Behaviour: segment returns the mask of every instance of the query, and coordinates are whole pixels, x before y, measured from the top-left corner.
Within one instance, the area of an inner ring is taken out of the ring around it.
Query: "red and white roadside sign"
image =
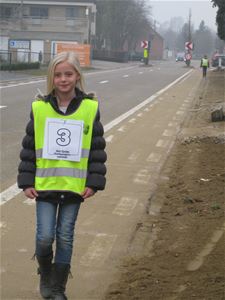
[[[193,50],[193,43],[191,42],[185,42],[185,49],[188,50]]]
[[[148,41],[144,40],[145,41],[141,41],[141,47],[144,48],[148,48]]]
[[[186,53],[185,56],[186,61],[187,60],[191,60],[192,59],[192,55],[190,53]]]

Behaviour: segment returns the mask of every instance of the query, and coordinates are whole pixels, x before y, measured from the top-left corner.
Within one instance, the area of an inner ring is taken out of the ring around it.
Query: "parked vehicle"
[[[131,52],[130,54],[129,52],[128,59],[131,61],[141,61],[143,58],[143,53],[137,52]]]
[[[221,66],[224,66],[225,68],[225,54],[221,54],[217,53],[212,57],[211,62],[211,66],[214,67],[218,67],[219,65],[219,59],[221,59]]]
[[[176,62],[183,61],[185,61],[185,53],[181,52],[183,53],[177,53],[176,60]]]

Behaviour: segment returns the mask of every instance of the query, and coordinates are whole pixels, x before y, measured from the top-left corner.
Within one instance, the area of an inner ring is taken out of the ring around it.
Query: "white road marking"
[[[118,127],[118,131],[123,132],[126,130],[126,126],[124,125],[123,127],[122,125],[119,129]]]
[[[164,129],[163,136],[165,136],[169,137],[174,135],[174,131],[166,129],[165,131]]]
[[[0,110],[2,108],[6,108],[8,106],[0,106]]]
[[[6,223],[2,221],[0,223],[0,229],[5,228],[6,228]]]
[[[119,202],[115,209],[113,210],[113,214],[119,215],[122,216],[129,216],[132,212],[136,205],[138,201],[138,199],[134,198],[126,197],[122,197]]]
[[[139,74],[143,74],[143,72],[139,72]]]
[[[8,201],[10,200],[21,192],[21,190],[17,188],[17,183],[15,183],[15,184],[11,186],[7,189],[2,192],[1,191],[0,198],[0,205],[2,205]]]
[[[141,103],[136,106],[105,125],[104,127],[104,131],[107,132],[120,123],[142,108],[143,107],[150,103],[156,98],[174,85],[178,83],[179,81],[192,72],[193,72],[193,70],[189,70],[188,72],[184,74],[168,85],[164,88],[157,92],[153,95],[148,98]],[[2,205],[8,201],[12,199],[21,192],[21,190],[17,188],[17,184],[14,184],[6,190],[0,193],[0,205]],[[46,81],[44,80],[39,80],[41,81],[37,81],[34,83]],[[6,88],[10,86],[5,86],[7,87],[0,87],[1,88]]]
[[[108,257],[115,242],[117,238],[117,235],[110,235],[103,233],[98,233],[90,246],[85,254],[81,257],[80,262],[80,264],[85,266],[98,265],[98,266],[104,263],[105,259]]]
[[[168,125],[170,127],[175,127],[179,124],[176,122],[169,122]]]
[[[146,108],[143,110],[148,112],[150,109],[148,108]]]
[[[205,258],[211,253],[219,240],[220,240],[224,233],[225,229],[225,223],[224,223],[222,228],[218,230],[214,231],[214,232],[211,238],[210,242],[207,243],[201,252],[197,255],[195,259],[190,262],[187,267],[187,270],[190,271],[195,271],[200,268],[203,263]]]
[[[136,118],[133,118],[128,121],[130,123],[135,123],[136,122]]]
[[[29,205],[35,205],[36,202],[35,199],[30,199],[28,198],[24,200],[23,203]]]
[[[1,86],[0,89],[3,89],[13,87],[21,86],[26,85],[32,84],[36,83],[34,84],[46,81],[46,79],[42,79],[44,80],[40,80],[25,82],[15,84],[11,84],[6,86]]]
[[[140,150],[133,152],[128,158],[128,160],[132,161],[136,161],[137,159],[140,155]]]
[[[22,249],[18,249],[18,252],[24,253],[28,252],[28,250],[24,248],[20,248]]]
[[[123,78],[126,78],[130,76],[126,74],[127,75],[123,75]]]
[[[121,115],[104,126],[105,133],[111,129],[127,118],[134,113],[139,110],[146,105],[150,103],[156,98],[170,88],[177,83],[183,78],[192,72],[193,72],[193,70],[189,70],[188,72],[184,74],[168,85],[164,88],[157,92],[153,95],[145,100],[144,101],[128,111]]]
[[[221,229],[223,230],[218,230],[214,232],[212,237],[211,242],[206,245],[201,253],[202,253],[202,256],[198,255],[195,260],[194,260],[189,264],[187,269],[190,271],[195,271],[203,264],[205,256],[209,255],[213,249],[216,245],[216,244],[220,239],[222,236],[224,232],[225,227]],[[188,286],[185,284],[180,284],[178,288],[174,292],[179,294],[186,290]],[[176,295],[169,298],[168,300],[175,300],[179,298],[180,300],[180,295]],[[225,222],[223,226],[224,227],[225,226]]]
[[[140,117],[144,114],[142,113],[137,114],[138,117]]]
[[[161,154],[157,153],[152,153],[147,157],[147,161],[150,162],[156,162],[156,163],[160,161],[161,157]]]
[[[145,169],[143,169],[139,171],[136,175],[134,179],[134,182],[140,184],[148,184],[150,180],[151,176],[149,173],[149,170]]]
[[[175,113],[178,115],[183,115],[184,113],[184,111],[180,111],[180,110]]]
[[[114,135],[109,135],[109,136],[105,138],[106,142],[109,142],[107,143],[112,142]]]
[[[84,76],[92,76],[97,74],[101,74],[114,72],[124,70],[122,71],[132,69],[136,67],[136,65],[134,66],[118,68],[111,70],[98,71],[96,72],[85,73]],[[6,85],[7,86],[0,86],[0,89],[8,88],[12,87],[16,87],[20,85],[34,84],[38,82],[45,82],[46,80],[46,78],[43,79],[34,81],[33,80],[29,82],[24,82],[20,83],[22,82],[16,83],[14,80],[14,83]],[[2,82],[0,83],[5,83],[3,82]]]
[[[168,146],[169,142],[168,140],[160,140],[162,139],[158,140],[157,144],[156,142],[156,147],[160,147],[165,148]]]
[[[105,81],[101,81],[98,83],[103,84],[110,82],[107,80],[103,80]]]

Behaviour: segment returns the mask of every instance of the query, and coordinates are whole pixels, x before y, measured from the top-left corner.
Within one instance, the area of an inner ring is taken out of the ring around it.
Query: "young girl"
[[[33,102],[30,120],[26,128],[26,134],[22,143],[23,148],[20,154],[21,161],[19,166],[18,185],[24,192],[26,197],[31,199],[36,198],[36,216],[37,220],[36,233],[36,248],[35,253],[39,266],[38,270],[40,275],[40,293],[44,299],[50,298],[59,300],[66,299],[65,290],[70,267],[73,245],[74,228],[81,202],[94,195],[97,191],[105,188],[106,161],[105,144],[103,127],[100,121],[100,115],[97,101],[83,92],[83,77],[77,57],[74,52],[62,52],[52,59],[49,65],[47,77],[47,95],[40,97]],[[55,252],[53,254],[53,243],[56,239]],[[53,257],[55,262],[52,264]]]

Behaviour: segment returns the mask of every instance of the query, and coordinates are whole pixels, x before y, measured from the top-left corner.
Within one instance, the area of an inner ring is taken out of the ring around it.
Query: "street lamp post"
[[[86,12],[87,22],[87,26],[88,24],[87,29],[87,43],[90,44],[90,37],[91,33],[90,24],[90,9],[87,5],[86,11],[85,14]]]
[[[20,7],[20,12],[19,10],[20,16],[19,15],[20,18],[20,28],[22,31],[23,27],[23,0],[21,0]]]

